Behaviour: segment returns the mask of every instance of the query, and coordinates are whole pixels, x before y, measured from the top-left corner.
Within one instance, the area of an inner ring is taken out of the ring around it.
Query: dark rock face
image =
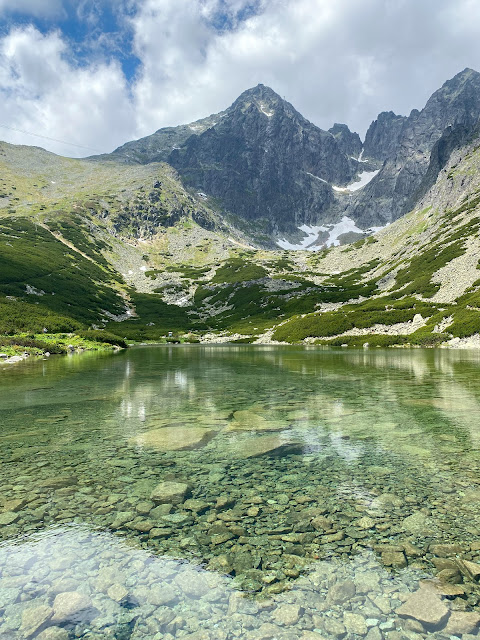
[[[303,223],[314,224],[329,218],[324,215],[334,201],[331,184],[344,185],[349,183],[357,173],[358,163],[350,157],[362,146],[357,134],[352,134],[346,126],[339,133],[339,138],[318,128],[300,115],[290,104],[264,85],[259,85],[242,94],[228,110],[188,126],[161,130],[146,138],[120,147],[109,157],[127,162],[148,162],[164,160],[176,168],[186,184],[219,200],[223,208],[249,221],[261,221],[265,231],[292,230]],[[353,152],[346,155],[345,149]]]
[[[391,111],[380,113],[377,119],[372,123],[367,131],[363,149],[363,155],[364,159],[371,159],[382,163],[387,159],[392,157],[396,153],[399,138],[404,122],[408,119],[404,116],[398,116]]]
[[[480,126],[471,127],[462,123],[461,125],[447,127],[440,138],[433,147],[427,172],[424,176],[420,185],[405,207],[412,209],[415,205],[428,191],[435,183],[440,172],[447,164],[453,151],[461,148],[480,137]]]
[[[345,124],[335,123],[333,127],[328,130],[333,135],[342,152],[349,157],[358,158],[362,151],[363,146],[358,133],[350,131],[349,127]]]
[[[375,154],[378,159],[386,155],[382,169],[376,178],[356,195],[347,210],[347,214],[362,225],[369,224],[380,224],[392,221],[407,213],[415,203],[413,197],[419,188],[428,169],[432,149],[447,128],[461,125],[468,130],[473,130],[480,116],[480,74],[470,69],[466,69],[443,85],[441,89],[434,93],[420,113],[416,109],[403,121],[399,132],[396,116],[387,114],[377,120],[371,128],[369,139],[365,144],[365,153]],[[398,132],[395,148],[388,149],[384,142],[390,130],[393,139]]]
[[[268,235],[291,231],[303,224],[320,224],[334,222],[346,214],[362,228],[386,224],[410,211],[435,178],[452,149],[475,129],[480,116],[480,73],[466,69],[443,85],[429,100],[422,111],[413,110],[408,117],[382,112],[368,130],[363,148],[363,163],[355,160],[362,151],[361,139],[344,124],[336,124],[327,132],[313,125],[271,89],[262,85],[246,91],[225,111],[188,125],[160,130],[148,137],[123,145],[107,158],[129,163],[167,162],[177,170],[186,185],[215,199],[215,206],[250,224],[249,229],[256,229]],[[377,176],[368,184],[354,193],[338,193],[331,186],[347,186],[362,172],[381,168]]]

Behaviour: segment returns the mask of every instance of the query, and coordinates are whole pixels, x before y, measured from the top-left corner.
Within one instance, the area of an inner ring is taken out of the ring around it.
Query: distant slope
[[[161,164],[131,167],[112,162],[96,163],[59,157],[38,148],[17,146],[0,143],[0,327],[0,333],[52,331],[66,331],[105,326],[115,318],[124,319],[135,314],[135,286],[148,279],[149,257],[143,249],[142,242],[172,230],[177,234],[177,226],[197,228],[199,237],[207,233],[207,229],[222,229],[223,222],[211,211],[185,191],[171,167]],[[165,306],[158,297],[158,308]]]
[[[177,334],[192,332],[202,339],[257,342],[279,341],[344,345],[436,344],[480,334],[480,138],[472,139],[472,130],[455,127],[444,134],[432,151],[423,194],[415,209],[378,233],[350,245],[312,253],[303,251],[272,251],[255,248],[249,240],[182,186],[175,171],[166,164],[128,165],[124,163],[68,160],[35,148],[0,146],[1,195],[0,222],[0,333],[83,330],[95,326],[135,340],[158,339],[171,331]]]
[[[306,252],[265,252],[232,248],[229,258],[196,275],[173,253],[168,271],[159,273],[164,291],[169,289],[168,276],[178,290],[190,291],[189,303],[185,308],[195,327],[196,318],[201,318],[204,328],[246,341],[314,342],[327,344],[374,345],[409,344],[432,345],[477,334],[480,330],[480,145],[479,139],[456,150],[416,209],[374,236],[350,245],[313,254]]]

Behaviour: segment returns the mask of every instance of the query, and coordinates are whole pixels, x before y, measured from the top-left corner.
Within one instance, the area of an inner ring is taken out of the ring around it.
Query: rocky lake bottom
[[[448,639],[477,637],[480,625],[480,352],[436,350],[341,350],[303,347],[195,346],[133,348],[117,354],[89,354],[24,363],[0,369],[0,640],[95,640],[250,639],[254,640],[339,639],[396,640],[430,638]]]

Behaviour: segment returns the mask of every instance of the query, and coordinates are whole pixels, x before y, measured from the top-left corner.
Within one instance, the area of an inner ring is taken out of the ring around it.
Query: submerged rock
[[[300,446],[285,439],[278,435],[273,436],[260,436],[257,438],[250,438],[241,443],[238,443],[235,448],[235,451],[240,458],[248,459],[258,457],[269,454],[272,455],[281,455],[289,452]]]
[[[52,608],[45,605],[31,608],[25,610],[22,615],[22,620],[20,628],[20,631],[25,638],[29,638],[35,634],[52,616],[54,612]]]
[[[38,635],[37,635],[35,640],[69,640],[69,634],[67,630],[59,627],[49,627],[43,631]]]
[[[197,427],[166,427],[146,432],[128,441],[136,446],[152,448],[161,451],[178,451],[198,448],[206,444],[217,434],[215,430]]]
[[[0,515],[0,526],[6,526],[11,524],[15,522],[19,519],[19,514],[12,512],[6,512],[1,514]]]
[[[275,623],[286,626],[290,626],[296,624],[299,620],[304,610],[298,605],[294,604],[285,604],[278,607],[273,611],[272,616]]]
[[[477,633],[480,623],[480,615],[475,612],[467,612],[453,611],[450,616],[446,627],[445,628],[445,633],[456,636],[464,634],[473,634]]]
[[[445,605],[439,596],[435,593],[433,589],[422,587],[410,596],[407,601],[396,610],[397,615],[406,618],[410,618],[420,623],[429,627],[440,627],[447,619],[449,615],[449,610]]]
[[[227,430],[230,431],[279,431],[285,429],[289,426],[287,421],[274,420],[270,420],[260,413],[252,410],[240,410],[234,412],[232,421]]]
[[[154,489],[150,496],[152,501],[156,503],[173,504],[179,504],[183,502],[189,491],[189,484],[178,482],[162,482]]]
[[[92,607],[92,602],[89,597],[77,591],[67,592],[56,595],[53,605],[54,614],[52,620],[53,622],[64,622],[66,621],[73,622],[78,620],[81,613]]]

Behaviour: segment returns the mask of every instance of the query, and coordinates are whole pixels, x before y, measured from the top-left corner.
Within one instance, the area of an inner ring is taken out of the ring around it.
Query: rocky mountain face
[[[343,153],[349,157],[358,158],[362,152],[363,146],[359,135],[355,132],[351,132],[348,126],[344,124],[335,123],[333,127],[328,130],[333,135]]]
[[[318,224],[328,219],[328,211],[335,199],[331,184],[345,185],[352,181],[358,172],[359,164],[354,158],[361,153],[361,142],[358,134],[351,133],[346,125],[337,125],[329,132],[323,131],[308,121],[274,91],[262,84],[242,94],[226,111],[186,126],[159,130],[151,136],[135,142],[131,142],[116,150],[110,157],[127,163],[145,163],[162,160],[166,161],[178,171],[187,186],[216,199],[223,209],[259,226],[267,233],[274,233],[280,230],[293,230],[301,224]]]
[[[323,131],[307,120],[273,90],[263,85],[247,90],[225,111],[187,125],[162,129],[140,140],[127,143],[108,156],[98,158],[130,164],[146,164],[163,161],[175,168],[187,188],[222,214],[230,214],[229,221],[265,243],[297,231],[300,225],[329,225],[348,217],[361,229],[385,225],[410,211],[432,184],[454,148],[466,143],[477,125],[480,115],[480,74],[466,68],[435,92],[421,111],[413,110],[408,117],[388,112],[381,113],[368,129],[364,143],[344,124],[336,124],[328,131]],[[359,188],[353,185],[364,172],[363,186]],[[368,182],[368,172],[372,172],[372,180]]]
[[[405,116],[398,116],[391,111],[380,113],[377,119],[372,123],[367,131],[365,141],[363,145],[363,158],[378,161],[382,163],[386,160],[393,157],[397,150],[400,135],[404,124],[407,119]]]
[[[384,224],[398,218],[408,212],[415,204],[415,195],[428,171],[433,148],[449,127],[464,129],[463,138],[474,129],[480,117],[480,74],[470,69],[466,69],[443,85],[440,89],[433,94],[422,111],[413,110],[407,118],[400,117],[390,112],[381,114],[371,126],[367,134],[364,149],[364,156],[377,160],[383,160],[384,164],[379,174],[363,189],[359,192],[348,206],[346,213],[361,225]],[[433,158],[434,164],[438,160]]]
[[[420,185],[425,195],[418,191],[416,208],[373,236],[364,237],[347,246],[337,246],[320,252],[257,250],[247,238],[222,222],[203,200],[184,189],[175,170],[165,163],[132,164],[110,162],[74,161],[38,149],[0,144],[2,195],[0,199],[0,326],[2,333],[41,333],[46,326],[52,334],[105,328],[117,336],[138,341],[159,339],[172,329],[179,333],[194,332],[206,340],[277,341],[362,346],[401,344],[433,345],[449,341],[460,341],[480,333],[479,233],[480,229],[480,138],[466,125],[447,127],[431,152],[429,167]]]

